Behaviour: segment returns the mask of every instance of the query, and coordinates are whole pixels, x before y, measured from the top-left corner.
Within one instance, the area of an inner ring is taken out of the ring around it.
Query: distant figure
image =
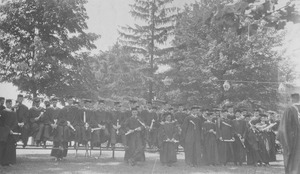
[[[284,165],[286,174],[299,174],[300,172],[300,129],[298,107],[297,109],[296,103],[300,103],[299,102],[300,99],[299,94],[292,94],[291,96],[292,102],[292,104],[288,106],[285,110],[283,115],[281,119],[280,125],[278,131],[278,137],[283,149]]]

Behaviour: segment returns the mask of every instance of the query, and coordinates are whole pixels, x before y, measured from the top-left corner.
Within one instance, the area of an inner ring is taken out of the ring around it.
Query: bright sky
[[[91,32],[102,35],[101,37],[96,43],[98,48],[93,52],[97,53],[101,50],[104,51],[108,50],[118,39],[118,32],[119,26],[133,25],[132,24],[136,23],[129,13],[130,7],[127,5],[135,2],[132,0],[89,0],[86,6],[87,11],[89,18],[87,22],[89,28],[89,32]],[[288,49],[287,54],[292,57],[297,65],[300,73],[300,25],[298,24],[297,26],[289,27],[288,32],[287,39],[285,47]],[[0,95],[6,98],[10,98],[15,99],[17,94],[17,88],[11,85],[12,84],[2,83],[0,86]],[[174,0],[173,4],[178,7],[183,7],[187,3],[192,3],[198,0]]]

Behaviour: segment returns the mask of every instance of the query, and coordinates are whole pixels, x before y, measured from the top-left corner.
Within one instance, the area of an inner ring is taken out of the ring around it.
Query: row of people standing
[[[163,109],[153,106],[146,107],[138,106],[136,101],[131,101],[130,108],[124,108],[119,102],[115,102],[115,108],[108,108],[103,99],[96,102],[89,100],[83,100],[83,106],[78,103],[74,102],[74,98],[70,96],[66,100],[67,105],[61,109],[57,107],[58,99],[54,97],[49,102],[45,102],[46,109],[41,108],[39,99],[34,100],[33,107],[28,110],[26,106],[22,104],[23,96],[19,95],[17,101],[16,113],[18,122],[17,131],[21,133],[21,138],[25,148],[29,136],[33,136],[37,143],[48,141],[53,141],[54,146],[51,155],[56,157],[56,160],[60,160],[67,155],[68,142],[74,141],[78,144],[84,144],[91,142],[91,146],[98,146],[102,143],[106,142],[113,147],[118,143],[122,143],[126,150],[125,161],[133,165],[139,160],[144,160],[145,158],[143,151],[147,145],[151,148],[157,147],[160,151],[161,158],[161,163],[170,165],[176,161],[176,150],[179,144],[184,147],[185,153],[185,162],[190,166],[227,164],[229,162],[233,162],[237,164],[241,164],[247,160],[248,164],[266,163],[274,159],[274,147],[275,143],[274,132],[267,127],[271,122],[264,119],[265,115],[263,113],[255,112],[253,117],[249,120],[249,115],[237,110],[233,113],[231,107],[227,110],[218,110],[204,111],[199,107],[192,107],[191,110],[184,110],[182,105],[175,112],[173,108]]]
[[[268,115],[273,115],[256,110],[253,115],[242,111],[238,109],[231,113],[232,107],[228,109],[218,109],[208,112],[200,112],[196,107],[192,109],[191,114],[185,118],[182,124],[182,132],[181,134],[183,146],[185,150],[185,160],[188,165],[193,166],[197,166],[205,164],[208,165],[227,165],[227,163],[231,162],[237,165],[241,165],[246,162],[249,165],[263,165],[261,164],[269,165],[269,162],[276,161],[276,145],[275,141],[276,136],[274,131],[278,128],[279,123],[273,119],[269,119]]]

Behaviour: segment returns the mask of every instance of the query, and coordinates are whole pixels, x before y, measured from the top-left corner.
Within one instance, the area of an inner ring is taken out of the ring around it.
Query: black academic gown
[[[217,121],[217,128],[218,146],[219,157],[220,163],[226,165],[228,161],[229,162],[233,161],[233,155],[234,157],[233,150],[233,142],[230,141],[233,139],[234,128],[233,130],[232,124],[232,120],[228,119],[223,119],[219,121]]]
[[[7,160],[5,154],[7,143],[8,137],[10,133],[10,129],[8,125],[6,124],[7,118],[6,114],[4,110],[3,110],[1,111],[0,112],[0,165],[7,165]]]
[[[202,164],[202,127],[203,121],[199,117],[190,115],[186,117],[183,123],[182,127],[182,131],[181,138],[183,143],[185,154],[185,161],[187,165],[192,166],[198,166]]]
[[[126,135],[127,143],[128,148],[125,150],[125,154],[124,158],[125,162],[128,162],[130,160],[134,161],[132,162],[141,161],[145,161],[144,146],[144,138],[145,132],[144,134],[145,128],[143,125],[144,124],[141,118],[137,117],[129,117],[125,122],[123,126],[127,133],[130,130],[134,130],[139,127],[140,129],[141,127],[141,131],[134,131],[133,133]]]
[[[215,165],[219,164],[218,153],[217,141],[216,130],[216,124],[212,122],[208,121],[207,121],[203,123],[203,128],[204,146],[204,158],[206,165]]]
[[[11,164],[15,164],[16,162],[16,145],[17,135],[9,134],[7,140],[4,156],[5,161],[5,165]],[[17,119],[16,112],[10,110],[6,110],[8,111],[5,111],[5,115],[6,119],[5,123],[9,128],[11,131],[15,132],[17,127]]]
[[[288,174],[299,174],[300,172],[300,147],[299,149],[300,143],[300,128],[298,112],[297,108],[294,106],[290,106],[285,109],[285,110],[281,120],[278,132],[278,136],[279,140],[281,143],[283,150],[284,163],[285,171]]]
[[[29,135],[30,124],[29,123],[29,111],[28,107],[23,104],[19,104],[19,105],[16,112],[17,116],[17,119],[18,123],[24,123],[24,126],[22,127],[18,126],[17,131],[17,132],[21,133],[21,138],[24,148],[27,144]]]
[[[163,164],[168,164],[175,163],[177,160],[176,152],[177,150],[177,146],[175,142],[169,142],[165,140],[169,139],[171,140],[174,138],[177,142],[179,137],[179,135],[178,128],[175,122],[171,122],[169,123],[164,123],[161,127],[160,131],[159,132],[159,146],[161,147],[160,150],[160,162]]]
[[[234,153],[234,161],[235,163],[239,162],[239,164],[241,164],[246,161],[246,150],[244,144],[245,135],[247,127],[247,124],[245,120],[243,119],[235,119],[233,120],[232,121],[232,125],[234,130],[234,134],[235,142],[233,143]]]

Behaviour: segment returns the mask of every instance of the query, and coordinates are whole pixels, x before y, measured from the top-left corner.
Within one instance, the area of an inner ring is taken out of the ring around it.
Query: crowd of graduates
[[[251,112],[245,108],[238,108],[232,105],[228,105],[222,108],[214,107],[207,109],[197,106],[186,108],[182,105],[156,104],[152,103],[142,104],[135,100],[130,100],[125,103],[129,104],[124,106],[124,102],[115,101],[113,105],[108,105],[106,100],[93,101],[88,99],[78,100],[71,96],[66,97],[64,107],[58,107],[59,98],[51,97],[49,101],[44,102],[45,108],[40,106],[41,102],[39,98],[34,98],[32,107],[28,109],[23,103],[24,96],[19,94],[13,107],[12,100],[0,98],[0,159],[1,165],[11,165],[16,163],[16,142],[21,141],[24,149],[27,145],[28,137],[33,137],[37,146],[45,146],[47,141],[54,142],[51,154],[57,162],[67,156],[69,144],[73,140],[75,148],[81,145],[91,148],[100,146],[105,142],[108,147],[115,148],[117,144],[124,146],[125,152],[124,161],[133,166],[139,161],[145,161],[145,147],[159,152],[162,165],[172,166],[177,160],[178,150],[183,147],[185,155],[185,161],[187,165],[195,167],[203,165],[226,165],[230,163],[237,165],[263,165],[268,166],[269,162],[276,161],[276,154],[280,146],[276,141],[276,134],[279,124],[279,115],[275,112],[258,109]]]

